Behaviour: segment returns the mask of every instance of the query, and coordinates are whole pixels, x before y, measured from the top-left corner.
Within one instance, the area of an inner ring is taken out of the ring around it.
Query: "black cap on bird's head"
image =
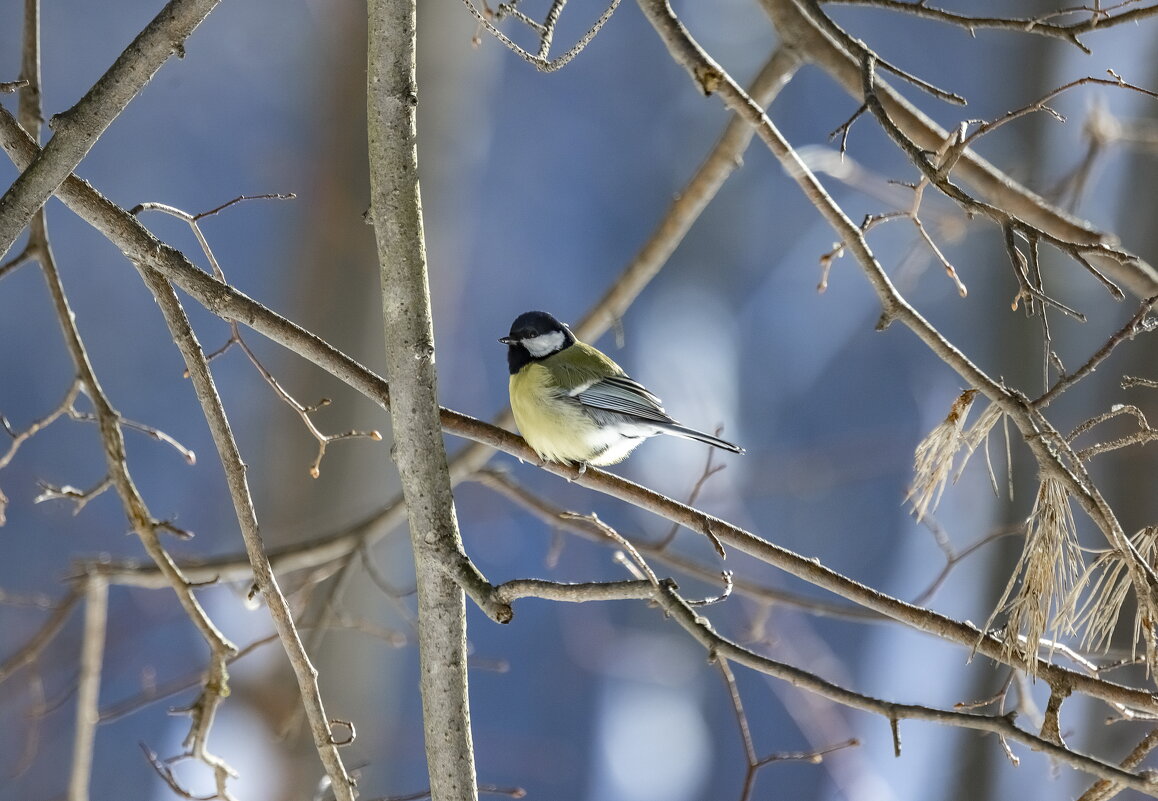
[[[518,316],[511,325],[510,334],[506,337],[500,338],[500,342],[510,345],[517,341],[528,339],[544,334],[565,330],[565,326],[558,321],[553,315],[542,311],[528,311]]]
[[[528,311],[518,316],[512,324],[509,335],[498,340],[502,343],[508,345],[508,363],[511,374],[518,372],[525,365],[533,361],[546,358],[575,343],[576,339],[569,329],[550,314],[542,311]]]

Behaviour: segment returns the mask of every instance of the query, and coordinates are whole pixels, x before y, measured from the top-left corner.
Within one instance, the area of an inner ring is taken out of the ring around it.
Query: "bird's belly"
[[[644,438],[625,435],[617,426],[601,426],[575,401],[564,393],[555,385],[546,369],[538,365],[532,365],[510,378],[510,393],[512,409],[517,427],[527,442],[541,458],[560,463],[582,462],[597,465],[615,464],[623,460]]]

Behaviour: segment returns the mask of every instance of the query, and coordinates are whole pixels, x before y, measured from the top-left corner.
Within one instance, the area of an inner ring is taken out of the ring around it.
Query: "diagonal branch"
[[[785,46],[797,53],[799,57],[823,69],[859,103],[863,101],[863,73],[860,59],[850,37],[826,16],[816,0],[761,0]],[[1006,210],[1029,225],[1059,240],[1084,246],[1117,246],[1114,237],[1060,210],[1012,179],[973,151],[965,149],[953,172],[971,186],[984,202]],[[949,136],[945,130],[885,83],[877,82],[877,94],[888,116],[907,138],[925,151],[934,152]],[[1134,254],[1124,259],[1094,252],[1090,259],[1100,271],[1141,298],[1158,294],[1158,271]]]
[[[755,127],[742,115],[733,115],[717,142],[685,186],[677,193],[660,222],[631,262],[587,315],[574,326],[575,335],[583,341],[592,341],[617,322],[647,285],[657,275],[728,178],[742,163],[742,158],[755,134]],[[767,107],[795,73],[800,63],[796,53],[778,46],[748,87],[749,96],[761,107]]]
[[[688,182],[675,194],[675,198],[640,249],[605,293],[573,328],[577,337],[591,343],[616,324],[634,301],[660,272],[670,257],[730,176],[742,163],[742,158],[754,135],[754,126],[741,115],[734,115],[717,141]],[[794,53],[779,46],[754,78],[749,90],[754,101],[764,106],[769,105],[795,73],[800,62]],[[492,455],[489,448],[472,446],[455,458],[454,476],[461,477],[481,469]],[[509,428],[514,422],[508,408],[495,420],[498,425]]]
[[[22,668],[35,662],[64,627],[77,603],[83,598],[82,588],[74,586],[55,606],[51,615],[25,644],[0,663],[0,683],[4,682]]]
[[[866,242],[862,230],[851,221],[764,112],[714,60],[694,41],[674,14],[668,0],[639,0],[639,5],[679,65],[684,66],[698,86],[718,92],[727,107],[748,117],[757,128],[757,133],[855,257],[878,297],[883,310],[879,329],[898,321],[913,332],[933,353],[988,398],[1016,425],[1045,477],[1056,478],[1106,537],[1127,565],[1140,608],[1139,618],[1153,620],[1158,613],[1158,574],[1132,544],[1122,525],[1065,439],[1025,397],[993,379],[936,329],[900,294]],[[1158,631],[1147,628],[1145,640],[1152,665],[1158,661]]]
[[[961,709],[942,709],[925,705],[893,702],[855,691],[825,679],[814,673],[762,655],[717,632],[709,619],[682,597],[670,578],[658,582],[646,581],[576,584],[526,580],[512,581],[495,588],[510,599],[534,597],[570,602],[634,599],[646,594],[673,620],[707,650],[710,659],[740,664],[752,670],[781,680],[847,707],[883,716],[895,725],[902,720],[916,720],[990,733],[1019,742],[1060,762],[1109,782],[1132,788],[1158,798],[1158,780],[1147,771],[1136,775],[1128,770],[1137,764],[1112,765],[1020,728],[1014,722],[1015,714],[987,714]],[[750,766],[757,765],[749,736],[743,736]]]
[[[1016,741],[1082,771],[1120,783],[1154,797],[1158,797],[1158,781],[1148,774],[1138,775],[1060,745],[1026,731],[1015,725],[1012,715],[990,715],[958,710],[944,710],[917,704],[896,703],[855,692],[802,669],[764,657],[726,638],[714,631],[709,621],[687,603],[669,583],[663,583],[654,598],[668,615],[712,654],[802,687],[842,705],[885,716],[895,724],[902,719],[920,720],[992,733]]]
[[[1158,4],[1126,9],[1131,0],[1104,7],[1097,3],[1090,7],[1075,6],[1032,17],[992,17],[960,13],[930,5],[923,0],[916,2],[912,0],[826,0],[832,4],[853,5],[881,8],[917,17],[933,20],[963,28],[972,35],[979,29],[992,29],[1054,37],[1071,43],[1087,54],[1092,52],[1079,38],[1080,34],[1106,29],[1158,15]],[[1070,23],[1050,21],[1058,16],[1086,14],[1085,19]]]
[[[189,375],[203,410],[220,457],[256,585],[260,589],[297,680],[316,748],[329,777],[331,787],[338,801],[352,801],[354,797],[354,782],[347,772],[338,753],[317,683],[317,673],[310,661],[296,629],[288,603],[281,591],[266,555],[248,485],[246,470],[203,352],[181,305],[167,281],[157,273],[141,268],[141,274],[155,297],[177,346],[185,360]],[[218,658],[215,662],[224,673],[224,658]]]
[[[194,596],[191,587],[160,542],[158,530],[164,527],[152,518],[130,475],[126,459],[121,418],[105,394],[94,371],[63,286],[49,240],[46,217],[42,204],[31,210],[30,234],[24,253],[38,261],[76,374],[64,410],[76,418],[72,403],[81,390],[91,399],[109,472],[101,487],[115,486],[127,516],[144,547],[209,646],[214,664],[221,664],[238,649],[215,627]],[[83,580],[85,610],[73,750],[68,785],[69,801],[87,801],[92,773],[96,728],[99,721],[99,694],[108,610],[108,580],[100,575],[87,575]],[[19,109],[21,124],[34,142],[39,140],[41,123],[40,92],[40,9],[38,0],[29,0],[26,4],[22,76],[26,84],[21,93]],[[223,675],[206,677],[200,699],[207,709],[213,710],[229,692]]]
[[[124,50],[109,69],[77,104],[54,119],[55,134],[0,199],[0,259],[7,253],[24,227],[84,158],[100,136],[168,59],[174,53],[183,54],[184,42],[221,0],[171,0],[165,7]]]

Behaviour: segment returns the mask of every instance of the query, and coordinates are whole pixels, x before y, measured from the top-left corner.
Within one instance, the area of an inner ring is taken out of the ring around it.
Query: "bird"
[[[659,398],[638,382],[630,378],[622,368],[598,349],[578,340],[566,325],[544,311],[528,311],[515,318],[508,335],[498,340],[507,346],[510,403],[518,430],[541,459],[569,465],[578,464],[581,472],[589,465],[604,466],[621,463],[645,439],[663,433],[702,442],[741,455],[745,449],[718,437],[684,426],[667,414]]]

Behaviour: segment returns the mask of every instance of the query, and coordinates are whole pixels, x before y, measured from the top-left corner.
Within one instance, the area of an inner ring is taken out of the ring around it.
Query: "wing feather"
[[[609,376],[601,379],[572,393],[575,398],[585,406],[626,415],[643,420],[661,423],[673,423],[674,421],[665,411],[659,398],[637,382],[625,376]]]

